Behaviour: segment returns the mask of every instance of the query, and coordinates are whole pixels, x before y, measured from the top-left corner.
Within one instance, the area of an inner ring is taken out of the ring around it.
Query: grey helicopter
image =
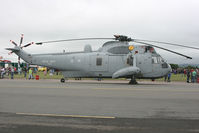
[[[161,57],[154,48],[157,48],[165,50],[187,58],[192,60],[192,57],[183,54],[152,44],[153,43],[160,43],[177,46],[195,49],[199,50],[199,48],[177,44],[162,42],[145,40],[135,39],[122,35],[114,35],[114,38],[84,38],[74,39],[60,40],[40,42],[35,43],[31,42],[21,47],[23,40],[23,36],[22,34],[19,45],[13,41],[10,42],[16,46],[13,48],[5,48],[11,51],[10,54],[14,53],[18,56],[18,60],[22,59],[29,64],[34,65],[43,66],[61,71],[64,77],[60,80],[63,84],[67,78],[130,78],[129,84],[137,84],[136,79],[149,79],[154,80],[163,77],[171,72],[171,67],[166,60]],[[93,51],[90,45],[85,45],[83,52],[66,52],[60,53],[38,54],[30,54],[22,49],[33,44],[40,45],[48,43],[52,43],[68,41],[96,40],[100,40],[98,39],[109,40],[102,45],[97,51]],[[143,45],[129,45],[129,42],[133,42],[138,43]]]

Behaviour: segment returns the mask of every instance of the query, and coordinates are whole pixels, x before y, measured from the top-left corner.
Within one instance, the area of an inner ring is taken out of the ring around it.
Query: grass
[[[173,81],[186,82],[186,77],[187,79],[186,75],[182,74],[172,74],[171,77],[171,79],[169,80]],[[157,79],[157,81],[164,81],[164,78],[159,78],[161,79]]]
[[[33,76],[36,77],[34,76],[39,75],[39,78],[42,79],[59,79],[63,78],[63,75],[60,73],[57,74],[59,75],[53,74],[55,75],[49,75],[51,74],[47,73],[46,77],[43,72],[36,72],[38,73],[34,73]],[[20,76],[18,73],[14,75],[14,78],[17,79],[25,79],[24,74],[23,72]],[[28,77],[28,72],[27,74],[27,79]],[[9,77],[10,79],[10,74]],[[6,77],[8,77],[7,75]]]

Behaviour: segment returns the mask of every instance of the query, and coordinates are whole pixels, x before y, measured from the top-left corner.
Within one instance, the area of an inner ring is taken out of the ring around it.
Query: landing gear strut
[[[130,81],[129,84],[138,84],[134,76],[132,76]]]

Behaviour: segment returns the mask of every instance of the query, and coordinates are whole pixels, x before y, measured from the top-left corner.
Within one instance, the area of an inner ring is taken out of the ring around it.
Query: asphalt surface
[[[33,80],[0,80],[0,132],[10,133],[15,132],[23,133],[27,132],[157,132],[161,133],[172,132],[199,132],[199,84],[191,84],[176,82],[167,83],[163,82],[139,82],[139,85],[128,85],[128,81],[124,81],[114,80],[110,81],[105,80],[100,82],[91,80],[86,80],[80,81],[70,80],[64,84],[59,82],[59,80],[41,80],[37,81]]]

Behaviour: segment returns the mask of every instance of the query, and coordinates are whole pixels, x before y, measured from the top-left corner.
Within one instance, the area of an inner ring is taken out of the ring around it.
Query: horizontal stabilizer
[[[6,48],[6,50],[9,50],[14,52],[15,51],[19,51],[19,48]]]

